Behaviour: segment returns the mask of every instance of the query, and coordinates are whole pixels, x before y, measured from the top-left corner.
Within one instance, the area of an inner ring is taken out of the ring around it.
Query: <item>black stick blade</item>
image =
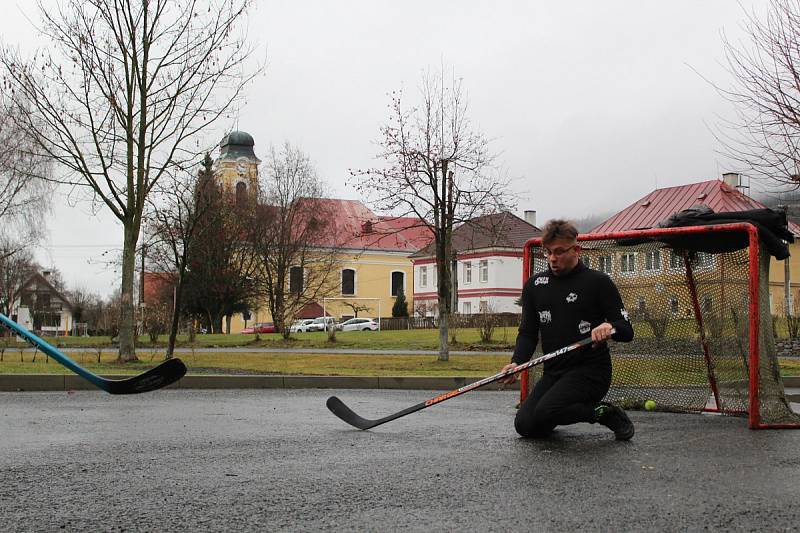
[[[331,412],[345,422],[361,430],[365,430],[375,426],[379,421],[368,420],[361,417],[354,412],[335,396],[332,396],[327,400],[326,405]]]
[[[169,385],[181,379],[185,374],[187,369],[184,363],[178,358],[172,358],[157,366],[139,375],[123,380],[106,380],[107,387],[102,387],[108,392],[112,394],[135,394],[147,392],[159,389]]]

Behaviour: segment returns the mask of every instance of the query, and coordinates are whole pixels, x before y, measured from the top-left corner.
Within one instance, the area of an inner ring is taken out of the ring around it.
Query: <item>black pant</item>
[[[607,365],[587,365],[556,374],[546,372],[536,384],[533,391],[520,406],[515,419],[515,429],[522,437],[545,437],[558,425],[565,425],[580,422],[595,422],[595,408],[608,391],[611,381],[611,367]]]

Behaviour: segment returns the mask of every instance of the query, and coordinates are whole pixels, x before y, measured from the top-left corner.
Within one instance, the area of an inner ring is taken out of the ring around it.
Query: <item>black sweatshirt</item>
[[[548,270],[530,277],[524,285],[522,295],[522,316],[512,361],[518,364],[528,361],[536,348],[540,333],[543,353],[549,353],[589,336],[592,329],[604,322],[609,322],[617,331],[611,338],[617,341],[628,342],[633,339],[633,329],[623,305],[618,289],[607,274],[587,268],[580,260],[577,265],[565,275],[557,276]],[[588,364],[601,364],[610,365],[610,353],[606,343],[601,343],[595,349],[590,346],[567,353],[545,362],[544,366],[545,372],[560,372]]]

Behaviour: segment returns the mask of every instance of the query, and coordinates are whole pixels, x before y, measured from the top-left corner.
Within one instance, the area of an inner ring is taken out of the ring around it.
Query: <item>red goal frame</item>
[[[748,311],[750,332],[747,357],[749,362],[748,403],[748,426],[752,429],[799,429],[800,424],[763,423],[760,416],[760,354],[759,341],[760,337],[759,266],[760,240],[756,226],[747,222],[667,228],[659,228],[603,233],[580,234],[577,238],[578,242],[625,239],[670,237],[713,232],[744,232],[748,235],[749,249],[748,294],[749,298]],[[523,259],[523,285],[532,274],[532,248],[541,246],[541,237],[528,240],[524,246]],[[699,307],[691,270],[687,265],[687,285],[694,301],[692,303],[697,313]],[[522,372],[520,391],[520,400],[524,401],[527,397],[529,386],[528,370]],[[718,397],[712,371],[709,365],[708,373],[710,387],[716,400]],[[705,340],[701,339],[708,366],[708,348],[705,344]],[[703,409],[709,412],[719,412],[719,409]]]

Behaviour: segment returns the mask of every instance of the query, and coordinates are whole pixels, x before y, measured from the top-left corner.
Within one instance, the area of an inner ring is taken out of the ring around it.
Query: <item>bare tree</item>
[[[3,148],[0,152],[0,220],[2,224],[1,236],[16,236],[13,240],[5,238],[3,243],[4,253],[11,253],[34,242],[45,233],[44,219],[50,208],[51,187],[47,180],[52,167],[48,159],[43,156],[34,139],[30,138],[18,124],[22,117],[29,111],[0,91],[0,144]],[[16,242],[16,246],[8,247],[12,242]]]
[[[339,235],[333,222],[338,217],[330,204],[322,199],[324,187],[307,155],[286,142],[279,152],[272,146],[265,161],[260,185],[262,199],[257,222],[250,226],[256,230],[250,234],[250,241],[260,263],[259,286],[277,328],[288,339],[290,323],[305,306],[333,293],[336,287],[339,259],[338,244],[350,237]]]
[[[723,36],[728,70],[734,80],[730,87],[712,83],[723,96],[735,105],[736,117],[723,123],[718,136],[724,147],[725,154],[766,183],[779,188],[789,186],[793,188],[800,187],[800,0],[770,0],[770,7],[762,18],[748,13],[744,25],[747,35],[745,42],[732,42]]]
[[[157,270],[169,276],[173,291],[171,297],[171,316],[166,360],[173,356],[180,318],[184,315],[184,282],[189,264],[192,259],[191,253],[197,249],[196,244],[203,235],[216,227],[220,209],[214,209],[219,199],[220,192],[214,180],[213,161],[209,153],[206,153],[201,168],[196,177],[182,173],[159,184],[158,193],[151,203],[148,246],[150,262]]]
[[[134,345],[135,326],[133,293],[135,254],[148,194],[165,173],[188,166],[197,156],[194,150],[200,133],[226,114],[253,75],[242,73],[250,51],[238,29],[251,0],[63,0],[56,9],[40,4],[42,27],[38,29],[51,43],[28,61],[10,47],[0,52],[0,60],[5,84],[13,89],[14,100],[28,104],[32,112],[17,122],[64,171],[58,180],[84,190],[97,206],[105,206],[123,225],[119,360],[136,360]]]
[[[11,316],[13,305],[18,296],[17,292],[25,281],[36,272],[37,266],[29,249],[23,247],[15,241],[8,238],[0,238],[0,311],[7,316]]]
[[[350,308],[355,316],[353,317],[358,317],[358,313],[364,311],[369,311],[373,308],[371,306],[354,302],[345,301],[341,304]]]
[[[508,181],[498,175],[493,166],[496,157],[490,150],[489,142],[484,135],[475,129],[468,118],[468,99],[460,79],[445,80],[443,72],[423,76],[420,92],[421,101],[418,106],[407,107],[400,92],[392,93],[390,121],[381,128],[380,157],[386,163],[383,167],[353,171],[359,191],[380,210],[401,216],[415,216],[433,232],[437,267],[439,328],[439,360],[448,360],[448,321],[451,311],[454,255],[452,237],[455,226],[478,216],[511,208]]]

